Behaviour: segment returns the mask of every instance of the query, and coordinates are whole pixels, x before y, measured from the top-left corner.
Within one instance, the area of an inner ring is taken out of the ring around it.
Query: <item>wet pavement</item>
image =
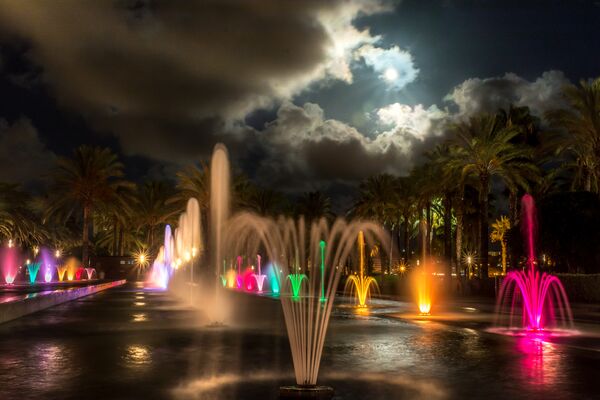
[[[276,399],[279,385],[294,383],[291,357],[279,303],[271,299],[241,294],[234,295],[240,301],[239,314],[244,326],[207,328],[203,314],[165,293],[129,285],[68,303],[0,325],[0,399]],[[597,379],[600,368],[600,340],[593,329],[576,336],[540,341],[494,334],[487,331],[489,317],[447,320],[411,318],[407,303],[379,302],[370,314],[357,314],[354,308],[343,305],[334,310],[321,364],[319,383],[334,386],[338,399],[507,399],[598,399],[600,395]]]

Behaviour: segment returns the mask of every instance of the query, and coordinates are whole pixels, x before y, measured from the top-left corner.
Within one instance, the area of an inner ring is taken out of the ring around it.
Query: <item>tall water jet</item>
[[[527,249],[527,258],[525,271],[512,271],[507,274],[500,288],[496,309],[496,324],[508,329],[504,332],[512,334],[541,334],[545,331],[550,330],[556,333],[573,327],[572,313],[566,293],[558,277],[536,271],[535,239],[537,226],[535,206],[533,197],[528,194],[522,197],[522,229]],[[520,318],[520,322],[517,326],[516,323]]]
[[[377,281],[372,277],[364,275],[365,246],[364,235],[362,231],[358,234],[359,260],[359,275],[350,275],[347,279],[345,286],[346,290],[350,289],[356,296],[357,300],[357,305],[362,308],[367,307],[366,303],[370,292],[371,286],[377,287]]]
[[[215,302],[211,308],[213,314],[209,317],[216,323],[223,323],[225,318],[226,311],[224,302],[219,293],[219,287],[218,283],[219,277],[220,264],[223,259],[224,234],[230,211],[230,168],[227,150],[223,144],[219,143],[214,148],[211,160],[210,173],[211,171],[210,190],[210,219],[209,223],[211,232],[211,265],[213,270],[214,288],[214,300]]]
[[[303,218],[297,221],[283,218],[275,220],[247,213],[241,213],[234,216],[228,225],[228,242],[232,254],[255,253],[259,247],[265,249],[268,259],[281,270],[284,276],[297,275],[303,266],[309,275],[305,275],[306,284],[295,294],[292,285],[283,285],[280,289],[280,298],[284,314],[292,355],[297,386],[283,387],[280,392],[283,397],[296,397],[304,394],[324,396],[330,396],[334,393],[331,388],[316,386],[323,348],[331,312],[342,269],[354,245],[355,239],[361,230],[366,233],[372,242],[376,239],[381,243],[388,243],[387,236],[381,227],[373,223],[363,222],[346,223],[343,219],[339,219],[330,227],[325,219],[313,223],[310,230],[306,229]],[[321,249],[324,249],[323,275],[317,261],[321,258]],[[325,278],[324,293],[321,284]],[[327,245],[321,246],[322,240]]]
[[[161,246],[157,255],[153,262],[152,268],[149,275],[148,280],[151,285],[161,289],[167,289],[170,280],[173,272],[173,269],[176,263],[172,258],[174,247],[170,224],[166,225],[165,229],[163,246]]]

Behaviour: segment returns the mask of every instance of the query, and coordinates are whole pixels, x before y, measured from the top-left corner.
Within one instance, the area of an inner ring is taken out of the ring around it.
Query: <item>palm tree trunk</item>
[[[509,194],[509,214],[510,222],[511,226],[515,226],[516,224],[518,212],[518,207],[517,194],[516,192],[511,190]]]
[[[148,238],[149,248],[153,250],[154,240],[154,227],[152,224],[149,228],[149,236]]]
[[[592,174],[590,171],[586,171],[585,187],[585,191],[590,192],[591,192],[591,182]]]
[[[124,254],[124,226],[120,224],[119,226],[118,241],[118,254],[119,256],[123,256]]]
[[[89,225],[90,205],[84,205],[83,210],[83,221],[82,244],[82,263],[85,269],[89,266]]]
[[[489,243],[488,239],[489,231],[488,213],[489,203],[488,199],[489,191],[489,178],[483,175],[480,179],[480,252],[480,257],[481,263],[480,276],[483,280],[488,278],[488,257]]]
[[[456,225],[456,232],[455,236],[456,241],[455,245],[456,257],[457,274],[460,279],[459,268],[462,264],[462,247],[464,224],[464,212],[465,208],[464,199],[464,187],[465,186],[461,185],[459,191],[458,206],[456,210],[456,216],[457,220]],[[466,270],[465,271],[465,278],[467,277]]]
[[[424,269],[427,261],[427,223],[426,218],[422,217],[419,224],[419,228],[421,247],[421,264]]]
[[[409,221],[410,217],[407,213],[405,216],[404,214],[404,242],[405,258],[405,262],[408,263],[410,256],[410,251],[409,244],[410,246],[409,233]]]
[[[427,255],[431,255],[432,231],[432,221],[431,202],[427,200],[426,207],[426,241],[427,245],[426,246],[427,251]]]
[[[446,261],[446,263],[447,287],[451,288],[452,272],[452,258],[451,223],[452,217],[451,219],[452,205],[451,196],[449,193],[445,193],[444,198],[444,254]]]
[[[111,255],[115,257],[118,253],[118,222],[117,217],[115,214],[113,217],[113,231],[112,236],[113,234],[112,241],[112,248]]]

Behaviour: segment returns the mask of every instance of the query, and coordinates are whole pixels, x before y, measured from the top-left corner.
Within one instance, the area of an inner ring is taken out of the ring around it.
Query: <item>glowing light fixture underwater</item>
[[[359,307],[367,307],[366,302],[369,295],[371,286],[377,287],[377,282],[373,277],[365,276],[364,273],[364,259],[365,249],[364,234],[361,230],[358,235],[358,241],[360,261],[360,270],[359,275],[351,275],[348,277],[345,285],[347,290],[350,286],[357,297]]]

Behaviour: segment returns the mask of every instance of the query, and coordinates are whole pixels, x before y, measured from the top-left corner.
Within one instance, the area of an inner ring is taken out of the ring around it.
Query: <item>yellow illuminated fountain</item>
[[[370,292],[371,286],[375,286],[377,289],[377,281],[372,277],[364,275],[364,249],[365,245],[364,234],[361,230],[358,235],[358,241],[360,261],[359,275],[350,275],[347,279],[345,286],[347,291],[348,287],[355,294],[359,307],[363,308],[367,306],[366,302]]]
[[[430,315],[431,309],[431,276],[427,273],[427,269],[424,264],[420,271],[416,271],[416,280],[418,301],[418,305],[419,311],[421,315]]]
[[[429,263],[427,257],[427,238],[426,234],[427,230],[426,223],[423,219],[420,223],[421,237],[422,263],[421,267],[416,270],[414,274],[415,283],[417,295],[417,302],[420,315],[430,315],[431,311],[432,299],[431,293],[432,279],[431,272],[428,267]]]

